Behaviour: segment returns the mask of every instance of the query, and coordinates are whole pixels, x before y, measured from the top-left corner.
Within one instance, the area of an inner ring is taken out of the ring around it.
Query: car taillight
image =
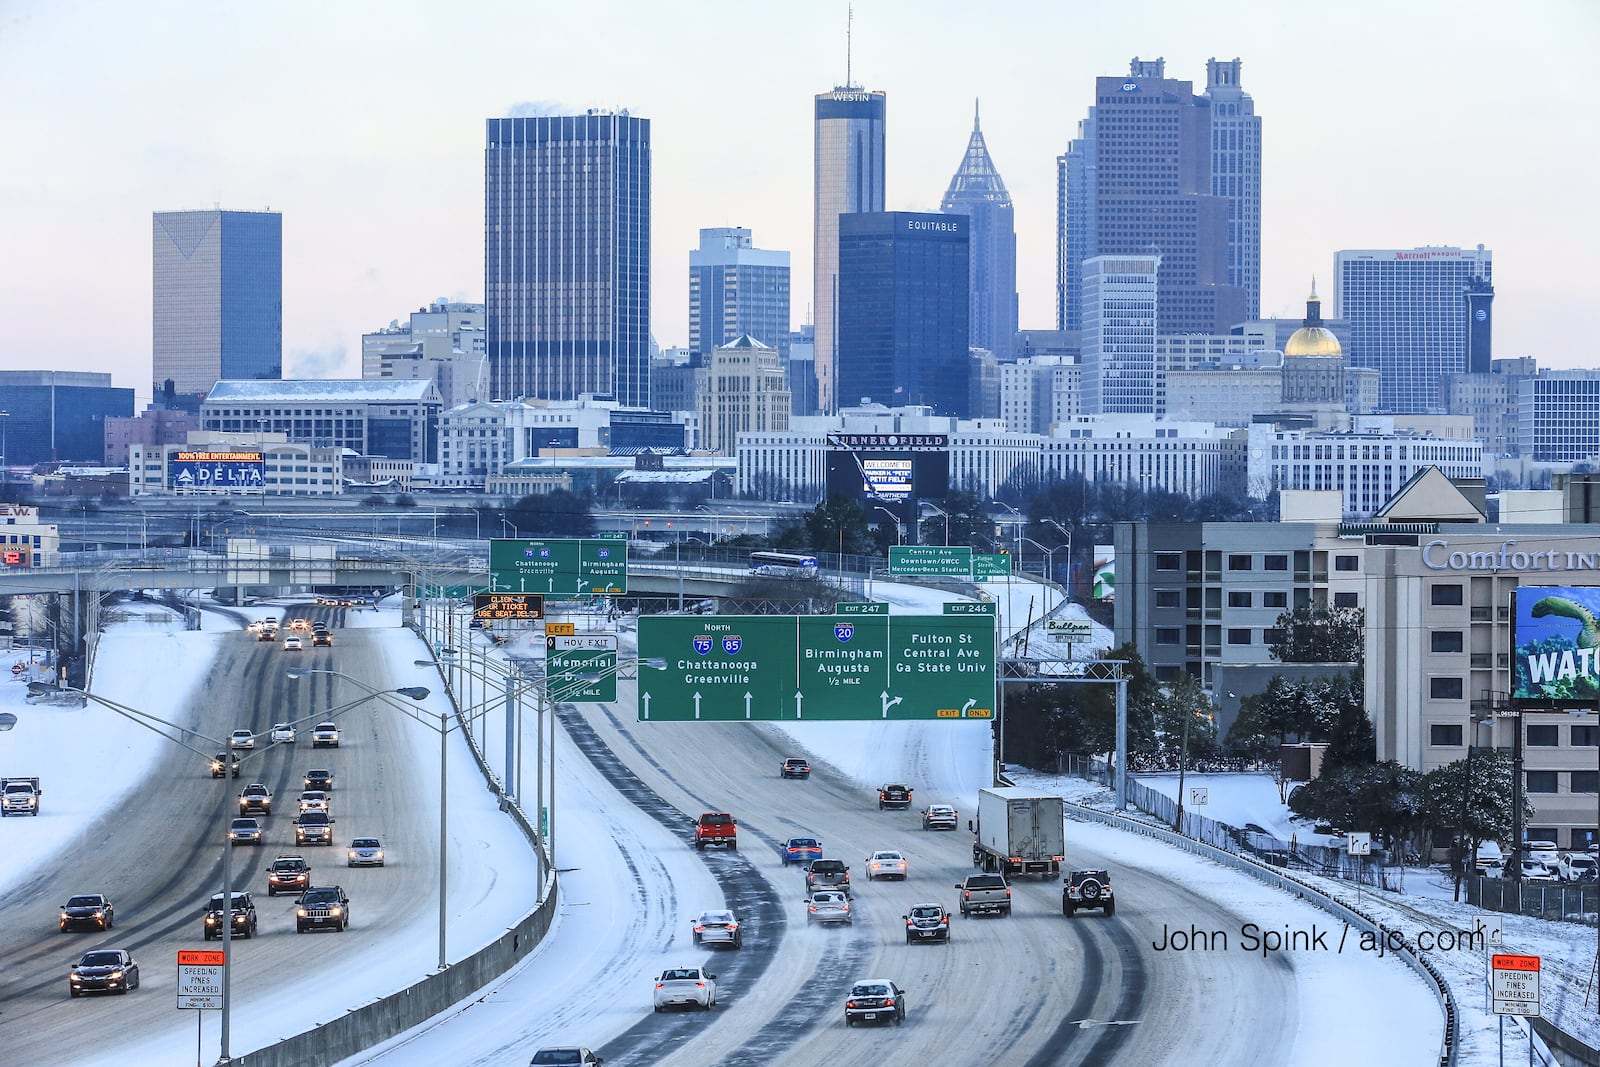
[[[664,987],[663,983],[659,982],[654,986],[658,990],[663,989]]]
[[[852,1000],[848,1000],[846,1005],[848,1009],[855,1009],[857,1006],[856,1002]]]
[[[890,998],[886,998],[884,1002],[884,1007],[894,1007],[894,1001],[892,997]]]
[[[697,988],[705,988],[705,982],[703,981],[696,982]]]
[[[1008,888],[1006,891],[1006,897],[1009,898],[1011,897],[1011,890]]]
[[[963,891],[963,899],[970,900],[971,895],[970,891]]]
[[[703,925],[698,925],[694,927],[694,932],[703,932],[705,928]]]
[[[814,905],[808,906],[808,911],[815,912],[819,909]]]
[[[728,930],[738,930],[738,923],[729,923],[725,924],[724,928]]]

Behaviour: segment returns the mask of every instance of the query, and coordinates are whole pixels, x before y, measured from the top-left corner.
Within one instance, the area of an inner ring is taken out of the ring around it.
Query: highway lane
[[[679,1021],[648,1017],[602,1049],[609,1061],[685,1067],[707,1064],[981,1063],[997,1059],[1034,1064],[1106,1063],[1287,1062],[1294,1044],[1299,1000],[1292,961],[1239,955],[1155,957],[1149,943],[1174,915],[1201,926],[1237,927],[1244,917],[1155,873],[1125,867],[1088,848],[1074,848],[1074,862],[1112,866],[1123,901],[1115,918],[1061,916],[1059,881],[1017,880],[1011,918],[956,919],[950,946],[904,944],[902,914],[921,901],[956,902],[954,884],[971,871],[969,833],[922,832],[917,812],[877,812],[875,794],[820,768],[809,781],[780,781],[776,769],[793,744],[776,733],[735,724],[635,723],[624,705],[585,709],[582,718],[641,782],[681,811],[730,810],[740,822],[740,852],[706,855],[711,869],[758,875],[773,887],[784,921],[751,931],[742,953],[763,957],[758,982],[741,985],[728,953],[714,953],[711,967],[721,975],[718,1012]],[[827,854],[850,862],[856,883],[856,924],[849,928],[807,929],[802,876],[778,860],[777,843],[802,832],[821,837]],[[842,1002],[852,980],[871,976],[892,978],[905,988],[911,1015],[903,1028],[845,1029]],[[905,883],[865,883],[864,857],[879,847],[905,851],[913,873]],[[696,1031],[692,1045],[679,1044],[685,1025]],[[690,849],[687,816],[680,831]],[[1216,990],[1232,991],[1219,1005]]]
[[[220,890],[222,841],[240,789],[250,781],[264,781],[275,793],[263,846],[233,849],[234,887],[254,893],[260,921],[258,938],[235,942],[233,975],[235,1035],[253,1011],[303,993],[307,969],[364,966],[383,945],[387,927],[431,913],[436,903],[437,787],[410,780],[411,746],[429,744],[427,735],[374,701],[345,713],[341,748],[312,750],[307,730],[295,746],[276,746],[247,759],[240,779],[211,779],[205,759],[169,745],[131,804],[103,816],[79,841],[65,842],[59,860],[0,901],[0,957],[8,962],[0,981],[0,1046],[8,1063],[79,1065],[129,1042],[175,1026],[176,952],[182,948],[220,947],[202,940],[202,912],[211,894]],[[375,631],[339,629],[342,610],[309,607],[285,615],[329,619],[336,644],[295,654],[241,632],[228,636],[210,671],[211,679],[184,708],[140,708],[216,738],[243,726],[255,730],[263,745],[274,721],[307,717],[363,694],[355,685],[327,675],[290,681],[285,673],[289,666],[331,667],[382,689],[404,683],[386,677]],[[294,933],[292,896],[267,896],[264,869],[279,854],[305,854],[318,882],[343,884],[351,898],[352,926],[346,933]],[[101,945],[130,948],[141,965],[142,988],[126,996],[67,997],[67,965],[84,951]],[[334,770],[335,844],[330,848],[294,846],[292,822],[304,772],[314,766]],[[108,933],[58,933],[57,908],[71,893],[106,891],[117,907],[116,927]],[[352,871],[344,866],[344,846],[353,835],[381,835],[390,846],[390,866]],[[308,1002],[308,1026],[339,1007]],[[208,1012],[207,1033],[215,1040],[216,1015]],[[151,650],[166,653],[175,644],[161,640]]]

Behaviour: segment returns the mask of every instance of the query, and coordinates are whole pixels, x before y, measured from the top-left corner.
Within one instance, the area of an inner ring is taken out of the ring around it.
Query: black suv
[[[331,770],[325,769],[313,769],[307,771],[303,777],[305,790],[321,790],[331,792],[334,784],[334,776]]]
[[[229,753],[217,753],[210,762],[210,773],[212,778],[216,779],[228,776],[228,769],[231,762],[231,777],[236,779],[240,777],[241,772],[239,755]]]
[[[257,930],[257,912],[250,892],[234,892],[232,896],[232,937],[253,938]],[[223,894],[218,893],[212,895],[204,916],[204,936],[207,941],[222,937]]]
[[[1114,915],[1115,905],[1108,871],[1101,869],[1072,870],[1063,880],[1062,911],[1064,915],[1073,915],[1076,910],[1084,908],[1099,908],[1107,916]]]
[[[341,886],[310,887],[301,895],[296,912],[296,933],[302,933],[309,929],[329,927],[341,932],[347,929],[349,922],[349,900]]]

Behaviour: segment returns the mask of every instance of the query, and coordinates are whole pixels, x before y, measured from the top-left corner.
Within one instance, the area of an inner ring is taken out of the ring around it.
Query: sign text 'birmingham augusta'
[[[990,719],[994,713],[994,616],[849,615],[845,616],[646,616],[640,620],[639,719],[645,721],[936,719]]]

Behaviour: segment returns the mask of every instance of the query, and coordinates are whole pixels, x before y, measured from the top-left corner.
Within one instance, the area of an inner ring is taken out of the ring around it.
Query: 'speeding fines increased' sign
[[[1540,956],[1496,954],[1491,957],[1492,975],[1492,1010],[1494,1014],[1532,1017],[1541,1015],[1540,994]]]
[[[222,1005],[222,974],[225,956],[221,950],[179,950],[178,955],[178,971],[177,1008],[182,1009],[221,1010]]]

